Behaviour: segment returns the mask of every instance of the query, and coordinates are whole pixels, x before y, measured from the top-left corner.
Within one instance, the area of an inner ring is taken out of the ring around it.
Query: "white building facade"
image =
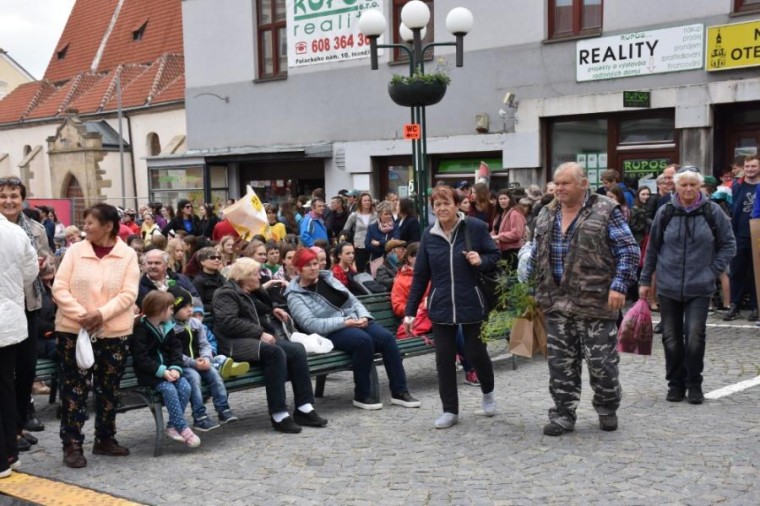
[[[575,159],[586,166],[593,185],[603,169],[616,168],[631,183],[651,177],[668,162],[692,163],[717,176],[735,156],[756,152],[760,139],[760,3],[744,0],[691,0],[619,2],[610,0],[474,1],[428,0],[432,13],[427,36],[437,42],[454,41],[444,26],[447,13],[459,4],[473,11],[475,28],[464,38],[464,67],[455,68],[453,47],[436,47],[426,62],[426,70],[447,70],[452,81],[441,103],[427,108],[427,150],[431,184],[471,179],[480,161],[486,161],[493,172],[491,187],[497,189],[512,181],[523,185],[546,182],[558,163]],[[355,26],[362,8],[377,6],[389,21],[382,43],[397,41],[402,0],[184,0],[183,10],[189,158],[228,186],[231,197],[237,197],[245,184],[252,184],[266,201],[325,187],[329,196],[344,188],[370,189],[377,197],[392,189],[404,197],[414,176],[410,141],[403,139],[404,125],[410,122],[409,110],[392,103],[386,89],[392,75],[409,73],[402,54],[387,48],[380,57],[380,71],[372,71]],[[344,43],[353,32],[352,45]]]

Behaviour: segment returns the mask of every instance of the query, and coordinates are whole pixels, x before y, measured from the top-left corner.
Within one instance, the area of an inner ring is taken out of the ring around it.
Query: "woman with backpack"
[[[717,276],[725,270],[737,248],[730,221],[718,205],[708,199],[701,191],[703,177],[695,167],[681,167],[674,176],[675,192],[671,200],[657,211],[651,230],[645,260],[640,279],[639,298],[648,299],[653,275],[656,271],[657,281],[656,293],[661,311],[663,327],[663,343],[666,361],[667,401],[680,403],[685,397],[688,389],[688,402],[700,405],[704,399],[702,388],[707,314],[711,298],[715,290]]]

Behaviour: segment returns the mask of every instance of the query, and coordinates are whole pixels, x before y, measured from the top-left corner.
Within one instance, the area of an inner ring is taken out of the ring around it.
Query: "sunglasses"
[[[194,207],[190,204],[188,204],[184,206],[185,209]]]
[[[686,166],[679,168],[677,171],[678,174],[687,173],[685,172],[699,173],[699,169],[697,167],[693,166]]]
[[[213,260],[222,260],[222,257],[217,255],[212,256],[208,257],[208,259]]]
[[[21,180],[19,178],[15,177],[2,177],[4,178],[0,178],[0,186],[10,185],[14,186],[18,186],[23,184]]]

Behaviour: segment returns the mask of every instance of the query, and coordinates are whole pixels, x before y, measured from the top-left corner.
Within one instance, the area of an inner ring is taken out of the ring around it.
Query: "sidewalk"
[[[651,358],[623,354],[620,366],[624,397],[620,412],[620,430],[610,433],[600,432],[587,379],[584,383],[576,431],[559,438],[544,437],[541,430],[550,404],[547,367],[543,358],[519,359],[519,368],[512,372],[510,360],[495,360],[498,415],[492,419],[478,416],[480,389],[466,385],[460,372],[460,424],[448,430],[435,430],[432,423],[440,411],[433,355],[405,360],[411,392],[424,403],[420,410],[391,406],[384,371],[379,372],[385,408],[372,413],[351,407],[353,384],[350,372],[329,377],[324,398],[316,401],[320,414],[330,420],[327,429],[305,429],[298,436],[273,433],[268,420],[263,389],[232,394],[231,402],[242,421],[202,435],[202,447],[193,450],[168,440],[163,457],[152,458],[152,417],[147,409],[128,412],[117,417],[118,441],[131,449],[133,455],[122,459],[91,455],[92,424],[86,424],[88,468],[77,470],[64,468],[54,408],[38,397],[38,410],[47,427],[33,451],[22,455],[23,471],[92,488],[147,504],[228,505],[273,504],[321,505],[326,504],[378,505],[508,504],[760,504],[760,441],[757,422],[760,418],[760,388],[751,388],[698,406],[665,402],[664,360],[658,336]],[[759,375],[760,340],[756,331],[711,317],[708,332],[704,389],[705,393]]]

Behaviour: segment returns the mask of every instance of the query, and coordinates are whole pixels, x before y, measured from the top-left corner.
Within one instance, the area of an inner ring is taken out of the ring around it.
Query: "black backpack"
[[[713,211],[713,203],[709,202],[705,205],[700,206],[695,212],[691,213],[685,212],[682,207],[676,207],[670,201],[665,205],[665,209],[662,214],[660,222],[661,226],[661,233],[655,246],[657,251],[661,248],[666,228],[674,216],[703,216],[711,230],[714,238],[714,244],[717,249],[718,242],[718,230]]]

